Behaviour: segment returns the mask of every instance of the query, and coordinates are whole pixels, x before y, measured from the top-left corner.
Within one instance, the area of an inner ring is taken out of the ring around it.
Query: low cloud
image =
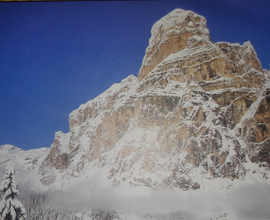
[[[205,190],[183,191],[176,189],[164,189],[156,190],[146,187],[133,187],[123,184],[118,187],[113,187],[105,177],[96,177],[91,179],[81,182],[66,190],[60,194],[54,194],[53,199],[59,208],[75,209],[80,210],[100,209],[117,211],[118,213],[122,212],[128,215],[149,216],[161,219],[190,219],[194,220],[199,219],[235,219],[239,220],[254,219],[270,219],[270,213],[269,207],[270,201],[270,188],[269,184],[260,183],[244,184],[233,189],[227,190]]]

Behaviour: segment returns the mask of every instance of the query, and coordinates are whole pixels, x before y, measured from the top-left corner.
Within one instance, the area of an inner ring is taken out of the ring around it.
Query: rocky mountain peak
[[[204,17],[197,14],[191,11],[185,11],[181,9],[176,9],[165,16],[158,21],[154,24],[151,30],[151,37],[149,41],[149,45],[147,48],[139,74],[139,80],[142,80],[149,72],[153,70],[155,66],[165,59],[168,55],[184,49],[187,47],[195,47],[210,42],[209,32],[206,26],[206,20]]]
[[[210,40],[205,18],[190,11],[177,9],[164,17],[153,26],[150,40],[138,78],[132,75],[118,83],[114,84],[102,94],[82,105],[69,115],[69,133],[57,132],[50,149],[38,167],[39,179],[44,186],[60,188],[79,178],[92,178],[101,171],[115,186],[125,182],[133,186],[142,185],[152,187],[175,187],[185,190],[203,188],[218,178],[227,186],[233,184],[229,180],[244,179],[248,176],[263,181],[270,181],[270,161],[269,157],[270,145],[270,76],[268,71],[263,70],[254,48],[248,40],[243,44],[222,42],[214,43]]]
[[[270,177],[269,160],[270,121],[268,111],[270,107],[269,91],[270,87],[268,72],[262,69],[260,62],[254,49],[249,41],[243,44],[222,42],[214,43],[210,40],[205,18],[190,11],[176,9],[154,24],[148,47],[140,70],[138,79],[134,76],[129,76],[120,83],[112,85],[109,89],[94,99],[82,105],[71,113],[69,118],[70,130],[67,134],[57,132],[49,153],[42,163],[39,169],[42,184],[47,186],[67,183],[74,178],[79,178],[83,176],[93,176],[97,170],[102,170],[115,186],[127,181],[131,186],[143,185],[154,187],[176,187],[185,190],[205,187],[205,181],[217,178],[238,179],[243,179],[248,175],[258,175],[258,178],[266,179]]]

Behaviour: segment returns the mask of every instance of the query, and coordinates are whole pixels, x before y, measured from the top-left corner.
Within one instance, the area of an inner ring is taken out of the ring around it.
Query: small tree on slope
[[[1,220],[22,220],[26,219],[26,213],[23,205],[16,197],[18,196],[19,192],[17,187],[17,183],[14,178],[14,169],[11,165],[6,168],[6,172],[4,176],[3,175],[3,180],[0,187],[0,192],[2,196],[2,199],[0,203],[0,214]]]

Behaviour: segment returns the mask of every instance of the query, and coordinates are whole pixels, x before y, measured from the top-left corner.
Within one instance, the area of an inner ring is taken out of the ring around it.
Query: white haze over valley
[[[85,213],[95,209],[116,211],[120,218],[128,220],[145,219],[188,219],[193,220],[212,219],[249,220],[260,219],[270,219],[270,211],[269,207],[270,201],[270,188],[269,184],[264,183],[257,179],[250,179],[244,183],[242,180],[226,180],[227,184],[231,184],[231,188],[227,189],[226,188],[220,189],[225,180],[210,180],[212,186],[216,184],[216,188],[183,191],[179,189],[153,189],[149,187],[142,186],[132,187],[127,184],[123,184],[114,188],[102,172],[90,179],[86,179],[62,191],[51,191],[47,192],[51,202],[58,210],[72,210],[77,211],[79,216],[86,220],[89,219]],[[29,187],[24,185],[20,187],[21,197],[27,197],[33,193]]]
[[[197,220],[208,219],[239,220],[270,219],[270,187],[260,174],[247,175],[245,180],[231,180],[227,178],[204,180],[203,187],[197,190],[193,190],[183,191],[180,189],[159,188],[153,189],[149,187],[141,186],[132,187],[126,182],[123,183],[116,187],[112,186],[110,181],[106,176],[106,171],[92,167],[91,172],[87,173],[84,178],[76,178],[69,187],[64,187],[60,190],[48,190],[43,187],[43,192],[37,194],[39,186],[33,185],[34,179],[38,177],[36,169],[29,172],[22,167],[27,166],[27,160],[22,158],[34,157],[35,150],[26,151],[22,151],[12,146],[7,146],[12,149],[7,156],[3,151],[0,167],[0,179],[5,174],[5,165],[4,161],[8,160],[15,168],[15,177],[19,185],[20,197],[26,206],[25,200],[33,195],[38,195],[40,199],[42,194],[48,196],[49,200],[42,207],[46,210],[46,205],[50,205],[58,210],[75,211],[83,220],[91,219],[86,215],[93,210],[105,210],[116,211],[120,219],[128,220],[137,219],[160,219],[164,220],[181,219]],[[21,154],[15,154],[18,150]]]

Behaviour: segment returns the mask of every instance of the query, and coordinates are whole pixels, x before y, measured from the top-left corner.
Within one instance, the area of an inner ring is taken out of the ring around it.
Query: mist
[[[21,183],[23,172],[17,172],[15,177],[18,183],[20,194],[20,198],[25,204],[31,198],[40,199],[43,203],[62,211],[83,212],[88,212],[92,210],[106,210],[115,211],[118,213],[124,213],[127,219],[163,219],[189,219],[194,220],[201,219],[214,219],[261,220],[270,218],[270,185],[255,179],[253,182],[240,180],[236,180],[232,181],[233,187],[229,189],[220,189],[212,187],[205,189],[183,191],[179,189],[153,189],[148,187],[142,186],[131,187],[127,182],[114,187],[111,182],[102,172],[90,178],[80,179],[71,183],[69,188],[63,188],[61,191],[57,190],[51,190],[38,193],[30,183]],[[0,167],[1,174],[4,174],[4,169]],[[44,204],[39,206],[44,208]]]
[[[147,217],[155,219],[190,219],[194,220],[199,219],[235,219],[239,220],[254,219],[270,219],[270,211],[269,207],[270,201],[270,186],[264,183],[256,182],[252,184],[241,184],[232,189],[220,190],[213,189],[211,190],[200,190],[183,191],[179,189],[154,189],[142,186],[132,187],[127,184],[122,184],[119,186],[113,187],[106,177],[102,176],[94,176],[96,178],[86,179],[62,191],[52,191],[48,192],[49,200],[60,210],[68,210],[87,211],[96,209],[103,210],[113,210],[119,213],[124,213],[128,219],[147,219]]]

